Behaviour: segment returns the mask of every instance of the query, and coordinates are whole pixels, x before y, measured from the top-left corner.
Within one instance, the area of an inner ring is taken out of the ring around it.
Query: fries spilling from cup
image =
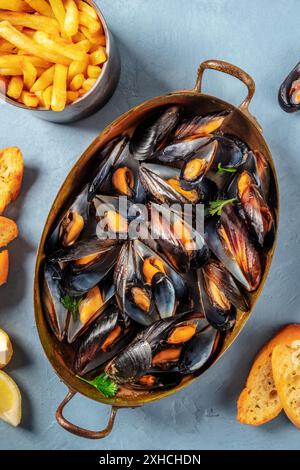
[[[82,0],[0,0],[0,91],[12,99],[30,108],[40,108],[60,112],[68,105],[75,102],[95,85],[107,60],[106,39],[100,19],[95,9],[89,4]]]

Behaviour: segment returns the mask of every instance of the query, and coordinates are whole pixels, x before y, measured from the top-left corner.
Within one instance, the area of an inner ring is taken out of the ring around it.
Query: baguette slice
[[[6,246],[18,236],[18,229],[16,223],[12,220],[2,216],[0,216],[0,248],[6,247]]]
[[[18,196],[20,191],[23,175],[23,159],[21,151],[16,147],[12,147],[0,150],[0,214],[2,214],[9,203],[15,200]]]
[[[272,367],[275,384],[284,410],[288,417],[296,427],[300,428],[300,333],[298,339],[293,341],[290,345],[279,345],[274,348],[272,355]]]
[[[300,325],[292,324],[284,327],[266,344],[258,354],[251,368],[246,384],[238,400],[237,409],[238,407],[237,419],[242,423],[257,426],[269,421],[278,416],[282,409],[280,398],[277,392],[272,372],[272,352],[275,347],[282,344],[287,345],[300,338]]]
[[[9,255],[8,250],[3,250],[5,251],[0,252],[0,286],[1,286],[7,282],[8,275],[9,269]]]

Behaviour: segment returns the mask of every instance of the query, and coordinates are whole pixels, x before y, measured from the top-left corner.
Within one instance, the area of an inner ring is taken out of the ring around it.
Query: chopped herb
[[[218,165],[218,168],[217,173],[222,173],[226,172],[230,173],[234,173],[238,170],[236,168],[232,167],[222,167],[221,161]]]
[[[73,297],[69,295],[66,295],[60,299],[61,304],[69,311],[71,312],[72,316],[74,321],[76,321],[78,316],[79,310],[79,305],[82,299],[82,297]]]
[[[92,380],[91,381],[83,378],[83,377],[76,375],[76,377],[85,382],[89,384],[95,388],[107,398],[111,398],[115,396],[118,391],[118,385],[115,383],[111,381],[107,374],[103,373],[102,374],[98,376]]]
[[[216,215],[221,216],[222,210],[225,205],[234,203],[237,199],[235,198],[231,198],[233,199],[222,200],[224,199],[218,199],[209,203],[209,214],[213,216]]]

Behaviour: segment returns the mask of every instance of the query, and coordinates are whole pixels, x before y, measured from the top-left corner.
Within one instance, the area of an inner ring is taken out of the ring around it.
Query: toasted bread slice
[[[272,355],[272,370],[275,383],[284,411],[296,427],[300,428],[300,333],[299,331],[298,339],[293,341],[290,345],[279,345],[274,348]]]
[[[6,247],[6,246],[18,236],[18,229],[16,223],[10,219],[6,218],[7,217],[0,216],[0,248]]]
[[[8,275],[9,269],[9,255],[8,250],[3,250],[5,251],[0,252],[0,286],[1,286],[7,282]]]
[[[238,400],[237,409],[238,407],[237,419],[242,423],[256,426],[264,423],[276,417],[282,410],[281,400],[277,392],[272,372],[272,353],[274,348],[278,345],[284,344],[289,344],[298,338],[300,334],[300,325],[288,325],[280,330],[262,349],[258,354],[251,368],[246,384]]]
[[[20,191],[23,175],[23,158],[20,150],[16,147],[12,147],[0,150],[0,214],[2,214],[9,203],[15,200],[18,196]]]

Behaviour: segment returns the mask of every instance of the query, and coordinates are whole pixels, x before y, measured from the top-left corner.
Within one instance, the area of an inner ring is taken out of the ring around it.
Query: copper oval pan
[[[251,148],[262,152],[268,160],[272,169],[274,177],[272,203],[276,221],[276,227],[278,227],[279,197],[277,178],[273,160],[269,149],[262,135],[262,131],[259,125],[248,109],[255,90],[255,83],[247,73],[232,64],[217,60],[211,60],[202,63],[199,68],[196,84],[194,90],[184,90],[151,99],[139,105],[125,113],[104,129],[83,154],[70,172],[57,195],[47,219],[39,246],[36,264],[34,287],[34,302],[36,323],[40,339],[47,356],[59,378],[65,383],[69,390],[68,394],[57,410],[56,416],[59,424],[70,432],[83,437],[94,439],[102,438],[109,434],[112,429],[117,409],[124,407],[135,407],[164,398],[177,392],[196,380],[195,377],[189,376],[178,386],[169,390],[159,392],[120,396],[110,399],[103,397],[97,390],[77,379],[71,369],[72,353],[69,346],[58,342],[49,329],[43,314],[41,295],[42,268],[44,260],[44,245],[50,230],[69,200],[77,193],[78,189],[87,181],[94,163],[94,156],[108,141],[136,125],[148,112],[163,105],[181,104],[194,111],[205,113],[218,110],[229,109],[233,111],[230,118],[226,124],[226,132],[233,133],[246,141]],[[95,432],[80,428],[66,420],[62,414],[64,406],[68,403],[77,392],[82,394],[91,399],[111,406],[112,410],[108,425],[103,431]],[[213,96],[208,95],[201,92],[202,73],[207,69],[217,70],[232,75],[242,81],[248,88],[247,97],[238,108]],[[264,275],[258,290],[251,297],[252,310],[247,314],[239,315],[233,331],[228,334],[222,349],[217,359],[221,357],[233,342],[247,321],[260,294],[268,274],[276,243],[276,235],[275,241],[267,256]]]

